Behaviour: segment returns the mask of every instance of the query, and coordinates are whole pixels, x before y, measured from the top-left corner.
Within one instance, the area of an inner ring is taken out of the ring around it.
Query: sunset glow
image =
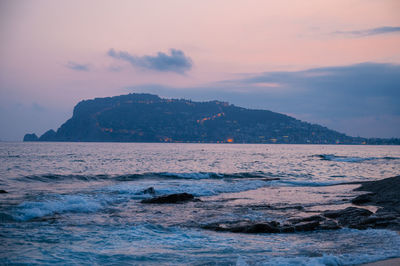
[[[223,100],[241,106],[282,112],[310,122],[315,122],[352,135],[400,137],[399,106],[391,101],[398,98],[400,48],[400,2],[395,0],[369,1],[359,0],[341,1],[258,1],[183,1],[179,0],[161,1],[95,1],[5,0],[0,3],[0,32],[2,41],[0,45],[0,106],[3,114],[0,118],[0,139],[10,140],[20,139],[26,131],[44,132],[46,128],[56,128],[72,115],[72,107],[82,99],[119,95],[131,92],[147,92],[166,97],[200,100]],[[299,77],[311,70],[320,69],[319,73],[330,73],[329,67],[337,67],[338,80],[330,84],[321,84],[314,75],[310,80],[293,82],[289,79],[262,79],[249,83],[249,79],[267,75]],[[352,83],[365,77],[380,81],[386,80],[388,84],[379,84],[358,95],[362,96],[359,101],[355,97],[357,88],[364,85]],[[336,104],[320,110],[319,102],[326,98],[325,88],[330,91],[341,90],[333,100]],[[363,73],[360,63],[370,63],[374,75]],[[340,112],[342,103],[349,111],[333,118],[332,113]],[[352,66],[354,71],[344,74],[341,70]],[[308,102],[306,107],[302,98],[306,94]],[[23,121],[23,126],[15,124],[15,120]]]

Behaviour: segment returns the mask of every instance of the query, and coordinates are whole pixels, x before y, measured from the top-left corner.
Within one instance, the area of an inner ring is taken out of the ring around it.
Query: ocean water
[[[400,234],[386,230],[363,230],[347,229],[284,234],[239,234],[204,230],[201,226],[214,222],[245,221],[283,221],[289,218],[307,216],[329,209],[338,209],[350,206],[349,199],[361,193],[352,191],[358,185],[340,185],[346,182],[376,180],[400,174],[400,146],[276,145],[216,144],[89,143],[0,143],[0,189],[9,192],[0,194],[0,264],[126,264],[140,264],[247,265],[355,265],[387,258],[400,257]],[[142,204],[141,200],[153,197],[144,191],[152,186],[156,195],[185,192],[191,193],[201,200],[182,204]]]

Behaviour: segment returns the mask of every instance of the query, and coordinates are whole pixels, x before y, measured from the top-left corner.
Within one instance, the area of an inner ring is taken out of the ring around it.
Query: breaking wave
[[[340,156],[332,154],[318,154],[311,157],[316,157],[321,159],[322,160],[328,161],[345,162],[349,162],[354,163],[367,161],[376,160],[399,160],[400,158],[394,157],[366,157],[346,156]]]
[[[156,172],[152,173],[129,174],[121,175],[68,175],[52,174],[36,175],[24,176],[17,179],[23,181],[53,182],[62,181],[97,181],[101,180],[122,181],[132,181],[140,179],[150,179],[154,178],[161,179],[193,179],[197,180],[206,179],[238,179],[242,178],[251,179],[258,179],[262,178],[267,179],[279,179],[278,175],[268,174],[257,172],[253,173],[249,172],[237,173],[224,173],[202,172],[174,173],[168,172]]]
[[[111,192],[123,194],[130,194],[132,198],[142,198],[148,195],[143,195],[143,191],[151,187],[155,190],[156,195],[164,195],[178,193],[189,193],[199,197],[206,196],[212,196],[224,193],[233,193],[247,191],[257,189],[262,187],[269,186],[269,182],[261,180],[240,180],[232,182],[213,182],[211,179],[209,182],[205,181],[199,182],[180,182],[179,184],[173,185],[167,182],[150,182],[147,184],[142,184],[138,185],[133,183],[123,183],[108,187],[106,190]]]
[[[82,195],[58,195],[52,199],[47,199],[43,201],[30,201],[24,202],[17,206],[17,210],[13,216],[14,219],[20,221],[25,221],[46,216],[68,212],[81,213],[89,213],[98,211],[102,206],[101,202],[92,198]]]

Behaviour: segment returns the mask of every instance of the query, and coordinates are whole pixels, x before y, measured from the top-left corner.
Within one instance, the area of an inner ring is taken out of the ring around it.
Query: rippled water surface
[[[285,234],[234,234],[201,230],[202,225],[213,222],[247,220],[258,221],[281,220],[305,214],[298,209],[302,208],[310,215],[321,210],[348,207],[350,198],[359,193],[351,191],[357,185],[336,185],[345,182],[375,180],[400,174],[400,148],[396,146],[253,145],[237,144],[167,144],[123,143],[0,143],[0,189],[9,192],[0,194],[0,264],[14,263],[119,264],[233,264],[328,265],[357,264],[400,255],[400,236],[395,232],[383,230],[343,230]],[[191,193],[202,201],[179,204],[142,204],[141,200],[154,196],[144,191],[153,187],[156,195],[184,192]]]

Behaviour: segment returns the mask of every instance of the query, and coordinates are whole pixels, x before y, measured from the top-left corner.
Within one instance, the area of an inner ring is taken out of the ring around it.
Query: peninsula
[[[266,110],[256,110],[239,107],[222,101],[195,102],[190,100],[161,98],[155,94],[134,94],[80,101],[75,107],[72,118],[65,122],[57,131],[49,130],[39,137],[35,133],[25,135],[24,141],[61,141],[84,142],[194,142],[217,143],[285,143],[308,144],[400,144],[400,139],[371,139],[351,137],[319,125],[307,123],[286,115]]]

